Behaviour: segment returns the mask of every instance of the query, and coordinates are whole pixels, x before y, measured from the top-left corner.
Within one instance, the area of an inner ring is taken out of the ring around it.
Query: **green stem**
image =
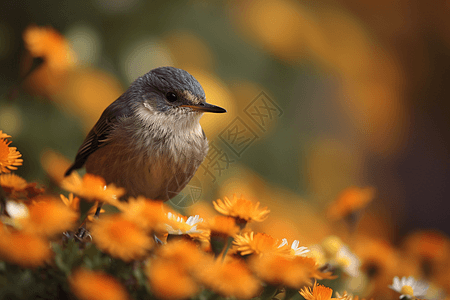
[[[206,299],[211,300],[216,300],[221,298],[219,294],[215,293],[212,294]]]
[[[222,252],[221,257],[222,255],[222,262],[223,262],[229,249],[231,246],[233,240],[235,240],[231,237],[228,237],[227,241],[227,245],[226,246]]]
[[[269,285],[265,287],[262,293],[259,298],[259,299],[263,300],[267,299],[269,300],[273,298],[274,296],[278,291],[278,287],[270,285]]]
[[[294,296],[298,294],[298,290],[297,289],[287,288],[286,289],[286,293],[284,299],[290,299],[294,297]]]

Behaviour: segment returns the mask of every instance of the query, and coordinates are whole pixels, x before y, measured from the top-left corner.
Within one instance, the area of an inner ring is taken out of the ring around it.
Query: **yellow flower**
[[[162,225],[167,219],[164,212],[164,205],[161,201],[151,200],[146,198],[142,196],[135,198],[130,197],[127,202],[118,202],[117,207],[123,212],[123,216],[133,221],[140,226],[145,230],[149,232],[153,230],[160,231],[162,230]]]
[[[243,256],[252,254],[261,255],[268,253],[276,253],[282,255],[290,255],[290,248],[284,245],[281,245],[279,241],[271,236],[263,233],[257,233],[252,232],[248,233],[245,233],[241,235],[237,235],[234,239],[233,243],[235,246],[237,251]]]
[[[256,296],[261,288],[261,284],[252,274],[246,266],[246,264],[239,260],[234,259],[230,259],[224,262],[220,259],[211,262],[202,267],[196,274],[199,278],[200,282],[206,286],[209,289],[224,297],[234,297],[240,299],[249,299]]]
[[[118,199],[123,195],[124,195],[125,191],[123,188],[118,188],[113,184],[106,185],[105,181],[102,177],[91,174],[85,174],[82,179],[77,173],[78,172],[74,172],[69,176],[64,179],[61,184],[62,188],[79,196],[84,199],[94,201],[103,201],[109,204],[117,206]]]
[[[130,299],[125,287],[113,277],[100,271],[92,271],[81,268],[78,268],[69,278],[70,288],[79,300],[99,300],[103,299],[114,300],[123,300]]]
[[[368,205],[373,199],[375,195],[375,188],[371,187],[360,188],[356,187],[349,187],[343,191],[338,196],[335,201],[330,204],[328,208],[328,217],[333,220],[337,220],[345,217],[350,214],[354,212],[362,209]]]
[[[93,221],[90,229],[93,241],[99,249],[108,253],[112,256],[119,258],[127,262],[133,260],[141,259],[146,256],[148,252],[153,246],[153,241],[152,237],[148,236],[142,228],[135,223],[127,219],[121,214],[108,215]]]
[[[78,213],[63,204],[52,197],[46,196],[39,197],[28,206],[28,217],[20,219],[23,231],[28,233],[42,235],[42,236],[51,237],[55,235],[74,228],[78,219]]]
[[[232,201],[225,197],[224,196],[224,200],[219,199],[213,202],[214,208],[220,213],[224,215],[229,216],[236,218],[239,224],[244,224],[251,221],[255,221],[260,222],[266,219],[268,214],[270,211],[265,207],[260,209],[259,207],[260,203],[258,202],[255,204],[248,200],[242,197],[238,198],[234,193]]]
[[[323,286],[324,285],[318,285],[316,281],[313,286],[314,287],[306,287],[301,290],[300,293],[305,299],[306,300],[327,300],[338,299],[336,298],[332,298],[332,292],[333,292],[331,288]]]
[[[19,159],[22,155],[19,151],[15,150],[18,148],[14,147],[9,147],[12,141],[8,141],[2,138],[0,140],[0,173],[8,173],[12,171],[10,170],[16,170],[18,165],[19,166],[23,164],[23,159]],[[2,136],[6,136],[5,134],[1,133]]]
[[[50,243],[39,236],[19,231],[10,232],[7,230],[3,229],[3,224],[0,223],[0,259],[24,267],[36,267],[42,265],[51,258],[52,254]]]

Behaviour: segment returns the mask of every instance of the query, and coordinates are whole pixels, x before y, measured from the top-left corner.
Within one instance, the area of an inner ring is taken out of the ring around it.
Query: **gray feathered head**
[[[227,111],[220,107],[206,103],[205,93],[199,82],[190,74],[184,70],[172,67],[160,67],[152,70],[136,80],[129,88],[130,96],[135,100],[139,99],[147,108],[155,112],[168,113],[180,112],[181,113],[200,112],[198,113],[207,112],[222,113]]]

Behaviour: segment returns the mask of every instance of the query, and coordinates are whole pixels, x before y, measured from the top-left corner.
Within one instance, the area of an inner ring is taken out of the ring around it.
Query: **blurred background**
[[[123,92],[132,81],[155,67],[171,65],[187,70],[203,85],[209,102],[227,108],[228,114],[203,116],[201,123],[211,143],[210,154],[191,183],[172,204],[186,210],[208,214],[211,201],[238,193],[258,201],[271,209],[271,217],[261,229],[278,237],[301,238],[308,242],[316,242],[328,234],[339,232],[340,225],[326,219],[326,208],[345,189],[352,186],[375,188],[376,192],[357,228],[359,233],[380,237],[396,244],[407,234],[417,229],[436,229],[449,234],[450,188],[449,145],[450,45],[450,1],[427,2],[418,0],[382,1],[299,1],[287,0],[237,1],[49,0],[45,1],[7,1],[0,12],[0,130],[11,135],[13,144],[23,155],[24,163],[16,173],[29,181],[36,181],[57,194],[57,182],[67,165],[67,159],[73,159],[87,132],[95,123],[103,110]]]

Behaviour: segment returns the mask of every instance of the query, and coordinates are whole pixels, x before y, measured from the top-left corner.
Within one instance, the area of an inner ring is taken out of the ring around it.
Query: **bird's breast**
[[[208,143],[198,123],[199,128],[187,131],[171,131],[167,129],[141,127],[126,131],[127,127],[123,126],[121,130],[116,130],[111,136],[110,143],[98,150],[90,156],[86,164],[86,171],[104,177],[106,181],[125,188],[128,196],[136,197],[142,195],[150,199],[167,200],[177,195],[188,183],[207,154],[208,148]]]

